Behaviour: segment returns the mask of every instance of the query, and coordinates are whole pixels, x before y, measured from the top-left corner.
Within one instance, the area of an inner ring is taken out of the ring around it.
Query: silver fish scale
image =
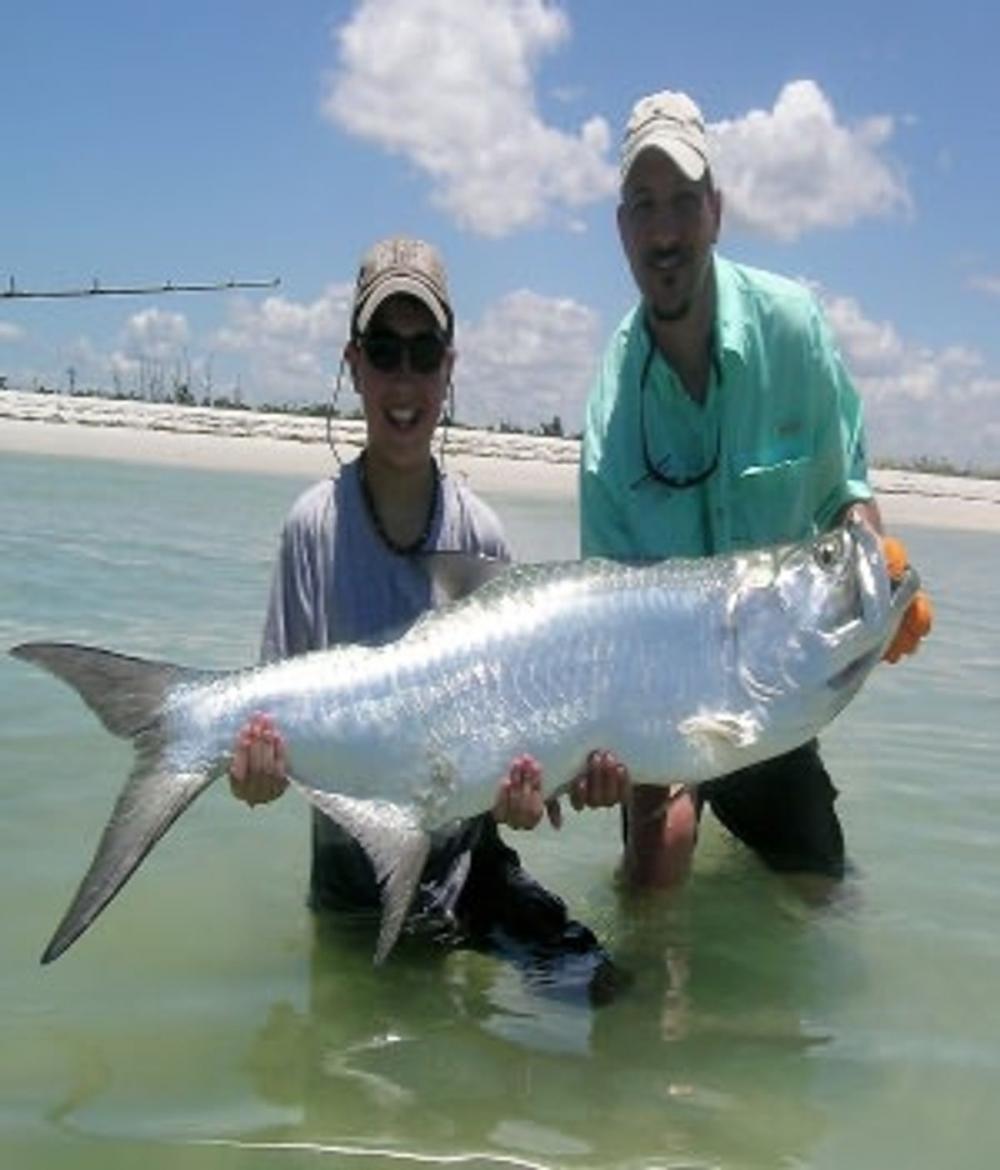
[[[725,578],[686,564],[641,569],[592,561],[586,565],[518,568],[461,604],[427,616],[399,645],[368,653],[385,659],[381,672],[366,661],[363,684],[354,683],[327,714],[334,719],[323,738],[331,757],[324,768],[291,737],[293,762],[307,782],[360,795],[410,788],[414,805],[426,810],[429,776],[436,794],[447,791],[452,799],[451,815],[464,815],[487,806],[496,783],[516,753],[527,751],[539,760],[551,785],[567,780],[582,763],[587,749],[602,743],[633,759],[638,771],[654,771],[666,741],[677,736],[663,698],[667,690],[705,697],[705,660],[711,646],[718,657]],[[691,636],[703,651],[692,653]]]

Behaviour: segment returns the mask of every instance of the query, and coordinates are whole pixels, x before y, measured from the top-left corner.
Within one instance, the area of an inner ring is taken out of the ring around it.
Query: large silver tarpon
[[[78,891],[42,958],[53,960],[88,927],[185,807],[227,768],[236,734],[254,712],[270,713],[285,738],[292,782],[312,803],[346,827],[366,848],[381,882],[384,908],[377,959],[391,950],[413,895],[427,851],[427,830],[490,808],[496,784],[516,754],[530,753],[543,765],[546,793],[556,796],[594,746],[609,748],[627,763],[635,781],[660,785],[701,782],[798,746],[815,736],[852,698],[892,637],[918,583],[913,570],[890,584],[878,537],[861,523],[850,523],[813,541],[711,558],[628,565],[600,560],[510,567],[460,599],[431,612],[395,641],[380,647],[344,646],[240,672],[203,672],[70,644],[26,643],[10,652],[45,668],[75,687],[111,733],[134,741],[135,764]],[[446,559],[437,563],[443,581],[456,566]]]

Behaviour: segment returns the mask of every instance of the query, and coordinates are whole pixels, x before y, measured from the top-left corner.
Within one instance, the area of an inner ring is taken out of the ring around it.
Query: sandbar
[[[364,440],[361,420],[334,419],[329,436],[325,419],[299,415],[7,390],[0,392],[0,451],[282,475],[309,482],[335,473],[336,463],[329,437],[342,460],[353,458]],[[483,494],[571,499],[575,491],[579,445],[574,439],[454,427],[448,427],[445,437],[446,466]],[[879,468],[870,473],[887,525],[914,525],[1000,532],[1000,480]]]

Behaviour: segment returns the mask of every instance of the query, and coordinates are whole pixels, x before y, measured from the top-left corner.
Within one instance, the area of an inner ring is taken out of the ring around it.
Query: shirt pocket
[[[732,506],[733,535],[739,543],[749,545],[764,545],[786,541],[797,541],[813,534],[810,479],[813,461],[810,455],[790,455],[747,463],[734,469],[735,498]]]

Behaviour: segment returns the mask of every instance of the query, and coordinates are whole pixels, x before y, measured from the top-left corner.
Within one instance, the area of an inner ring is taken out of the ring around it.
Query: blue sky
[[[617,145],[632,103],[645,92],[684,89],[698,101],[710,126],[725,206],[721,252],[805,280],[820,295],[866,405],[873,452],[887,457],[943,456],[959,464],[1000,467],[1000,181],[1000,95],[994,62],[1000,23],[994,4],[863,3],[670,5],[599,0],[364,0],[278,4],[256,0],[8,4],[0,23],[2,180],[0,184],[0,283],[26,289],[281,277],[278,290],[51,301],[0,299],[0,372],[11,386],[144,387],[186,376],[197,392],[240,393],[249,403],[328,397],[345,333],[351,282],[361,253],[376,237],[405,231],[435,241],[446,258],[459,322],[458,415],[467,422],[536,425],[558,413],[568,430],[578,430],[588,381],[606,336],[634,299],[614,224]]]

